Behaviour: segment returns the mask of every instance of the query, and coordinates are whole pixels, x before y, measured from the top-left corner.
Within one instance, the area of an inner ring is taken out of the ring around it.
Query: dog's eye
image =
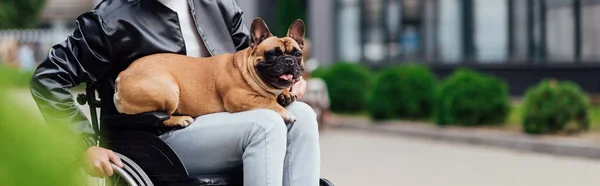
[[[277,48],[273,50],[269,50],[265,52],[265,55],[272,56],[279,56],[283,55],[283,52],[278,48]]]
[[[294,55],[297,57],[301,57],[302,55],[302,53],[295,53]]]

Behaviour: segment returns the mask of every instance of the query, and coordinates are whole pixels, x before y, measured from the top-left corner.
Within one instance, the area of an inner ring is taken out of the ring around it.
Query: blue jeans
[[[201,116],[195,119],[194,123],[186,128],[169,132],[160,136],[179,155],[190,174],[216,174],[230,171],[243,164],[245,186],[318,186],[320,174],[320,155],[318,126],[314,110],[306,104],[301,102],[295,102],[285,108],[297,117],[297,122],[290,126],[286,126],[281,116],[272,110],[260,109],[237,113],[218,113]]]

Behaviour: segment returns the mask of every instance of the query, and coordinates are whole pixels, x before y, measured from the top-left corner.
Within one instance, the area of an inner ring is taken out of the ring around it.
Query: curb
[[[600,160],[600,143],[584,140],[561,137],[535,136],[519,133],[513,133],[501,131],[464,129],[457,128],[443,127],[405,122],[387,122],[375,123],[368,120],[342,119],[336,116],[337,124],[331,127],[336,128],[358,130],[419,138],[476,145],[483,145],[495,147],[515,150],[549,154],[564,156],[587,158]]]

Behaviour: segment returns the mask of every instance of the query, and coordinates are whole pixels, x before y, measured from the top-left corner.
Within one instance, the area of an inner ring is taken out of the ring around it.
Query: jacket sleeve
[[[55,130],[67,130],[77,138],[83,140],[79,141],[67,142],[71,145],[80,145],[85,149],[96,144],[95,139],[95,133],[88,120],[81,109],[75,104],[70,88],[85,82],[93,82],[100,78],[110,70],[110,56],[111,46],[104,32],[101,18],[95,11],[90,11],[81,15],[76,19],[77,27],[64,41],[51,47],[48,54],[47,58],[42,61],[35,71],[30,82],[30,87],[31,93],[50,129]]]
[[[235,46],[237,51],[242,50],[248,47],[250,38],[248,29],[244,23],[243,11],[241,9],[234,0],[232,0],[233,2],[233,13],[231,23],[232,23],[231,28],[231,35]]]

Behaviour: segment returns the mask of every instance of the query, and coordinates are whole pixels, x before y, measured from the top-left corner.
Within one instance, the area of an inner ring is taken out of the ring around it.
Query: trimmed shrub
[[[577,130],[588,130],[590,121],[588,116],[589,100],[585,94],[576,84],[565,81],[558,82],[553,80],[544,80],[534,87],[527,90],[525,97],[523,116],[523,128],[524,132],[532,134],[542,134],[559,132],[567,129],[567,125],[574,124]]]
[[[510,111],[510,107],[508,97],[508,89],[506,83],[495,77],[466,69],[458,69],[442,83],[436,94],[435,111],[435,122],[439,125],[445,125],[454,124],[470,126],[481,125],[490,125],[499,124],[505,121]]]
[[[367,94],[372,86],[370,71],[361,65],[344,62],[337,62],[328,69],[326,73],[321,78],[326,82],[330,98],[330,107],[333,112],[342,112],[355,113],[365,109]]]
[[[403,65],[383,70],[377,79],[373,92],[369,100],[369,111],[371,118],[376,120],[397,118],[416,119],[424,119],[429,118],[432,112],[432,105],[435,93],[436,79],[433,73],[426,67],[419,65],[414,65]]]
[[[322,78],[328,73],[328,69],[323,67],[319,67],[317,68],[311,72],[311,77],[314,78]]]

